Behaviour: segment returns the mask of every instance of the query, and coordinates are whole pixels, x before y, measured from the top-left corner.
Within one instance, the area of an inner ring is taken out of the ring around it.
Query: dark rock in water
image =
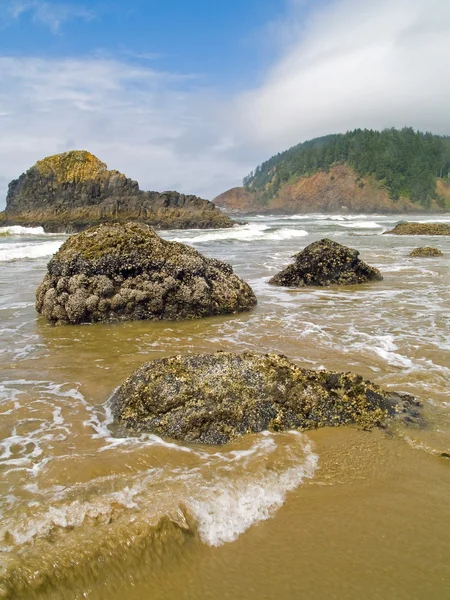
[[[120,222],[138,221],[160,228],[208,228],[231,227],[235,223],[212,203],[193,195],[185,195],[174,191],[162,192],[145,192],[139,189],[139,184],[117,171],[107,169],[106,165],[87,151],[72,151],[48,157],[38,162],[25,173],[10,183],[5,212],[0,214],[0,224],[5,225],[42,226],[45,231],[74,233],[103,222]]]
[[[274,354],[262,355],[250,353],[238,354],[219,352],[215,354],[173,356],[148,362],[132,374],[112,396],[111,407],[118,422],[136,431],[145,431],[179,440],[212,444],[223,444],[243,434],[271,429],[277,431],[295,428],[308,429],[349,424],[356,424],[365,428],[384,425],[390,417],[401,417],[407,422],[419,419],[418,404],[411,395],[384,391],[358,375],[302,369],[283,356]]]
[[[256,298],[250,286],[234,274],[231,266],[216,259],[208,259],[192,248],[180,243],[166,241],[159,237],[150,226],[135,223],[119,224],[100,225],[70,237],[48,263],[48,272],[36,293],[36,309],[54,324],[147,319],[187,319],[247,310],[256,305]]]
[[[328,239],[322,239],[311,244],[295,256],[295,262],[290,265],[269,280],[269,284],[292,287],[315,286],[326,286],[334,284],[349,285],[364,283],[368,281],[374,281],[383,280],[379,270],[368,265],[359,259],[359,251],[345,246]]]
[[[385,234],[406,235],[450,235],[450,224],[442,223],[418,223],[405,221],[396,225],[392,230],[385,232]]]
[[[441,256],[443,255],[442,251],[436,248],[432,247],[429,247],[425,246],[427,247],[422,247],[416,248],[411,252],[409,256],[412,257],[432,257]]]

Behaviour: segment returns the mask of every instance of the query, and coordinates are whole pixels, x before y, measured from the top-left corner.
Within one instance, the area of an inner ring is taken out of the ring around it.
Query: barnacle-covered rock
[[[243,434],[271,429],[277,431],[295,428],[305,429],[350,424],[356,424],[365,428],[384,425],[392,416],[402,418],[406,421],[417,421],[420,417],[419,404],[411,395],[384,391],[376,385],[355,374],[308,370],[295,365],[282,355],[268,354],[217,352],[219,353],[167,357],[146,363],[133,373],[111,397],[111,407],[117,421],[124,426],[135,431],[145,431],[183,441],[211,444],[223,444]]]
[[[425,246],[426,247],[420,247],[416,248],[411,252],[409,256],[412,257],[434,257],[441,256],[443,255],[442,251],[437,248]]]
[[[317,286],[326,286],[334,284],[345,285],[350,285],[382,280],[379,270],[370,266],[358,258],[359,254],[358,250],[350,248],[328,239],[322,239],[309,245],[295,256],[295,261],[269,280],[269,284],[290,287]]]
[[[164,241],[150,226],[135,223],[121,224],[117,223],[100,225],[70,237],[48,263],[48,272],[36,293],[36,309],[54,324],[150,319],[186,319],[238,312],[250,309],[256,304],[256,298],[250,286],[234,274],[231,266],[218,260],[206,258],[193,248],[180,243]]]
[[[446,223],[420,223],[403,221],[405,222],[398,223],[392,230],[385,232],[386,234],[405,235],[430,235],[434,236],[441,235],[450,235],[450,224]]]

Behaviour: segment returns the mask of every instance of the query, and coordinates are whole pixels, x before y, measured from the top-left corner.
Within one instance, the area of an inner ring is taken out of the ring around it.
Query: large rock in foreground
[[[295,262],[290,265],[269,280],[269,284],[292,287],[340,285],[347,285],[360,284],[365,282],[383,280],[379,270],[366,264],[358,258],[359,254],[358,250],[350,248],[328,239],[322,239],[311,244],[295,256]]]
[[[243,434],[271,429],[277,431],[295,428],[312,429],[324,426],[355,424],[366,428],[383,425],[391,417],[398,416],[407,421],[419,420],[418,402],[410,395],[384,391],[357,375],[304,369],[291,363],[286,357],[274,354],[262,355],[250,353],[238,354],[219,352],[215,354],[173,356],[148,362],[132,374],[112,396],[111,407],[118,422],[136,431],[145,431],[183,441],[211,444],[223,444]]]
[[[450,235],[450,224],[444,223],[425,223],[403,222],[396,225],[392,230],[385,232],[385,234],[406,235],[429,235],[433,236],[442,235]]]
[[[77,232],[103,222],[127,222],[135,220],[160,228],[217,228],[233,226],[234,222],[208,201],[193,195],[185,195],[174,191],[162,192],[147,192],[140,190],[137,182],[130,179],[118,171],[108,169],[104,163],[87,151],[72,151],[52,156],[39,161],[25,173],[9,184],[5,213],[0,213],[0,221],[2,225],[42,226],[46,232]]]
[[[69,238],[48,263],[48,272],[36,293],[36,309],[54,324],[149,319],[187,319],[248,310],[257,303],[251,287],[234,274],[231,266],[216,259],[208,259],[192,248],[177,242],[168,242],[159,237],[150,226],[131,223],[124,225],[116,223],[97,226]]]

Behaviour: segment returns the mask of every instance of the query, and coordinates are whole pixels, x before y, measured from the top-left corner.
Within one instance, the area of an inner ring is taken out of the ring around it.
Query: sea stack
[[[328,239],[322,239],[311,244],[295,256],[295,261],[269,280],[269,284],[290,287],[344,285],[351,285],[382,280],[382,276],[378,269],[370,266],[358,258],[359,254],[358,250],[350,248]]]
[[[420,403],[408,394],[384,391],[376,385],[355,374],[308,370],[294,364],[283,355],[269,354],[217,352],[219,353],[167,357],[146,363],[133,373],[111,397],[111,408],[118,423],[135,431],[144,431],[187,442],[210,444],[224,444],[243,434],[268,430],[280,431],[297,428],[306,430],[320,427],[354,424],[367,428],[384,425],[393,416],[407,422],[420,422]]]
[[[73,324],[104,321],[188,319],[246,311],[256,305],[256,298],[250,286],[234,274],[231,266],[218,260],[206,258],[194,249],[181,243],[164,241],[147,225],[135,223],[122,224],[118,223],[100,225],[70,237],[48,263],[48,271],[36,293],[36,309],[54,324]]]
[[[212,203],[193,195],[185,195],[174,191],[162,192],[146,192],[139,189],[139,184],[116,170],[108,170],[106,164],[87,151],[70,151],[40,160],[25,173],[9,184],[5,213],[0,213],[0,224],[5,225],[42,226],[46,232],[75,233],[102,222],[121,222],[138,221],[159,228],[215,228],[230,227],[236,224]]]

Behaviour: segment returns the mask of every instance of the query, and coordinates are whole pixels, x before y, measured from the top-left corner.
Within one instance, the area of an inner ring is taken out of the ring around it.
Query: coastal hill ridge
[[[411,128],[378,131],[358,129],[344,134],[334,134],[304,142],[274,156],[260,165],[244,179],[242,187],[235,187],[216,197],[213,201],[217,206],[236,213],[289,214],[318,212],[333,213],[349,212],[364,213],[405,213],[444,212],[450,210],[450,138],[416,131]]]

